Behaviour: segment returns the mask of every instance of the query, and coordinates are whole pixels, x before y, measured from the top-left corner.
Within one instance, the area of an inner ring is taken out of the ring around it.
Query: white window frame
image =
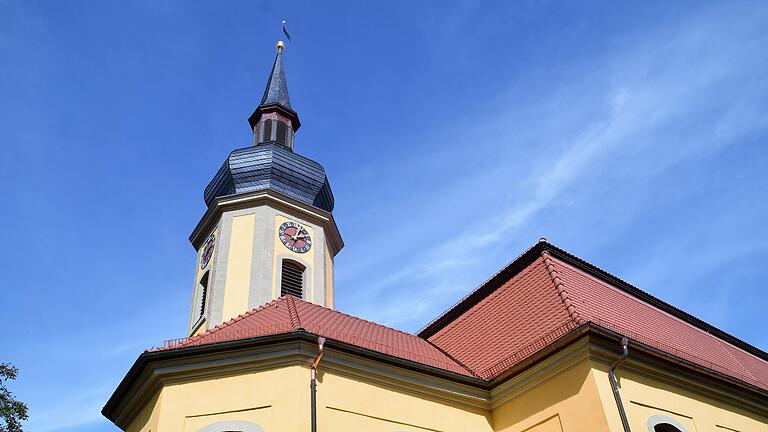
[[[655,414],[648,418],[647,425],[649,432],[655,432],[655,427],[660,424],[669,424],[676,428],[681,432],[687,432],[686,428],[676,420],[668,416],[660,414]]]

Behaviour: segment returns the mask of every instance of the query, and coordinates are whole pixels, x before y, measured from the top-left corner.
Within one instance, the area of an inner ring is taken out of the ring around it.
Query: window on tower
[[[288,145],[287,139],[287,135],[288,127],[286,123],[281,121],[277,121],[276,136],[276,141],[283,145]]]
[[[305,267],[297,262],[286,259],[282,261],[281,284],[281,296],[290,295],[302,299],[303,297],[303,291]]]
[[[206,272],[202,277],[200,281],[198,289],[199,289],[198,319],[203,317],[204,315],[207,296],[207,292],[209,279],[209,272]]]
[[[267,119],[269,120],[265,120],[262,124],[263,130],[263,138],[260,142],[268,142],[272,140],[272,120]]]

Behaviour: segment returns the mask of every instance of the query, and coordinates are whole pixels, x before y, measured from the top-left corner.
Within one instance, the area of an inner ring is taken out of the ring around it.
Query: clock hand
[[[298,236],[301,232],[301,226],[298,226],[295,233],[292,237],[293,240],[296,241],[298,240]]]

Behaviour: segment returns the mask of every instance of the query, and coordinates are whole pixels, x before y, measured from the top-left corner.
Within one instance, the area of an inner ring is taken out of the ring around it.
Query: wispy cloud
[[[478,181],[496,185],[511,184],[525,185],[522,197],[499,207],[496,197],[486,197],[483,210],[467,217],[451,229],[443,242],[425,250],[397,252],[399,260],[412,263],[382,278],[356,295],[356,313],[397,326],[429,321],[435,312],[435,304],[446,305],[445,298],[454,299],[470,290],[463,273],[475,262],[491,260],[500,252],[494,247],[503,239],[514,238],[545,210],[568,200],[568,193],[580,187],[611,187],[607,185],[595,186],[596,173],[621,172],[626,175],[659,175],[680,162],[714,152],[733,143],[740,137],[765,128],[768,124],[765,114],[766,79],[756,71],[767,70],[766,37],[759,31],[765,23],[764,12],[723,21],[715,18],[720,10],[707,10],[672,28],[663,29],[630,46],[621,46],[593,69],[605,71],[608,82],[599,93],[593,94],[565,85],[540,107],[530,109],[547,114],[549,131],[541,131],[549,140],[524,172],[511,172],[502,165],[493,171],[477,171],[475,179],[463,177],[450,186],[459,202],[461,194],[476,194]],[[497,124],[509,121],[508,135],[487,137],[499,158],[515,158],[509,143],[519,143],[519,136],[536,137],[539,125],[518,123],[515,102],[499,100],[499,117],[478,126],[474,133],[480,136]],[[580,104],[601,105],[600,114],[574,133],[558,134],[558,118],[568,119],[576,101]],[[392,238],[403,238],[398,228],[393,226],[382,235]],[[360,278],[356,272],[342,276],[341,283]],[[439,201],[424,202],[424,207],[445,208]],[[727,22],[740,22],[740,28],[735,32]],[[567,223],[568,215],[563,215],[560,223]],[[535,233],[525,236],[531,242]],[[590,211],[582,206],[578,211]]]

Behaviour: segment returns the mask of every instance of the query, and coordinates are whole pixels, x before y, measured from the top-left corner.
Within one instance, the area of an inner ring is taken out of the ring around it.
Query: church
[[[542,239],[413,335],[334,310],[334,258],[345,246],[333,216],[334,199],[327,173],[320,164],[301,155],[294,139],[302,124],[289,99],[283,55],[284,44],[280,41],[262,99],[249,119],[253,143],[230,152],[203,192],[207,209],[189,238],[197,253],[186,336],[141,353],[101,411],[122,430],[134,432],[275,432],[282,431],[461,432],[631,432],[768,432],[768,354]]]

